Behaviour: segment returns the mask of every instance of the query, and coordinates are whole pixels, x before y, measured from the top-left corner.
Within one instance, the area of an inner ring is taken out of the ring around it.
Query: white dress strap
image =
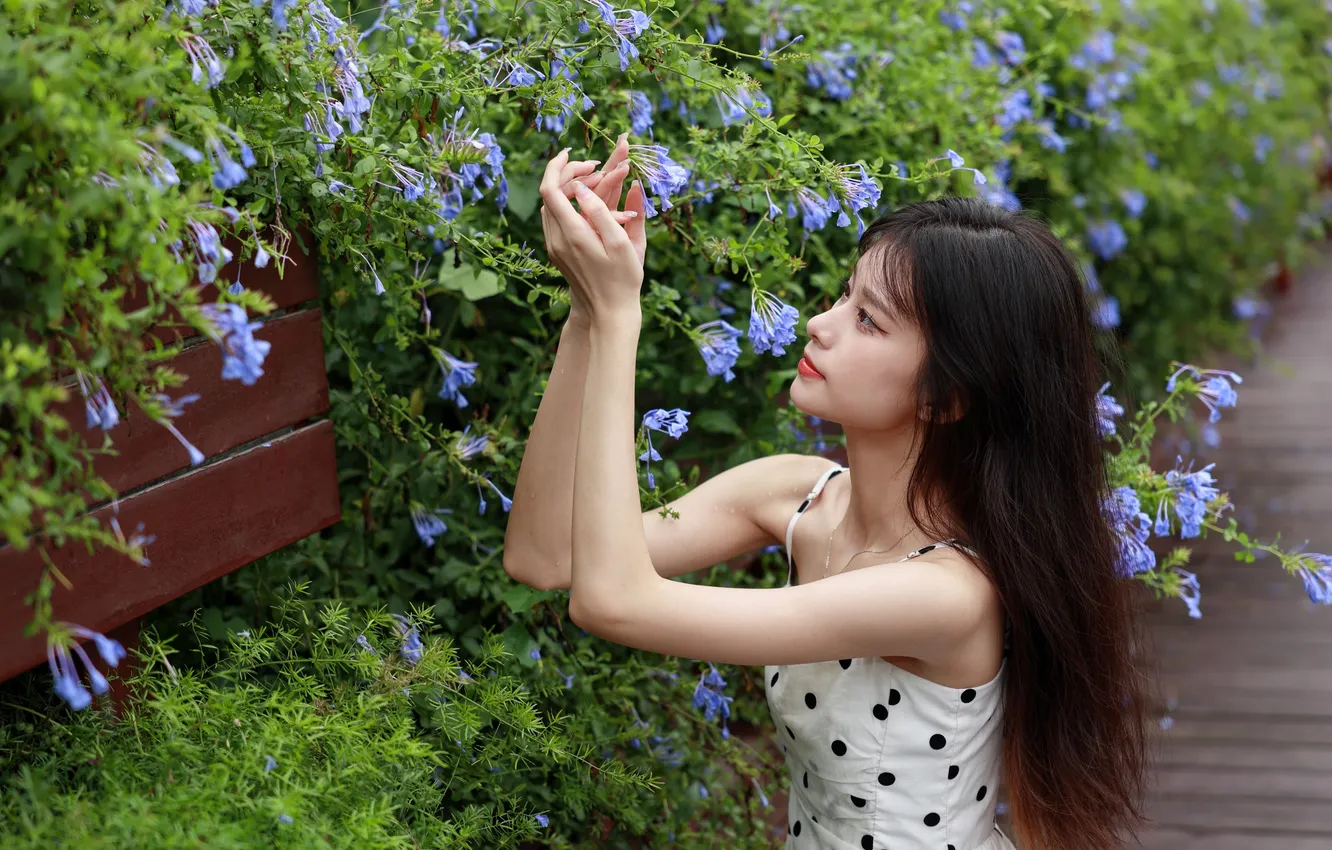
[[[822,491],[830,479],[837,474],[846,471],[846,467],[835,465],[827,470],[822,475],[794,513],[788,523],[785,540],[785,549],[788,566],[788,585],[791,581],[793,569],[793,559],[791,551],[794,528],[799,518],[812,502]]]

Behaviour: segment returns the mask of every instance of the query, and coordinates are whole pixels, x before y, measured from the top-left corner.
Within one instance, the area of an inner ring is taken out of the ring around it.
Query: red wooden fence
[[[192,469],[186,452],[166,430],[133,408],[110,433],[118,454],[98,457],[93,468],[120,492],[118,520],[128,532],[141,522],[155,540],[145,548],[151,566],[141,566],[116,553],[72,544],[47,550],[52,560],[73,586],[72,591],[57,583],[51,599],[55,618],[115,636],[130,649],[137,641],[137,619],[153,609],[273,551],[340,520],[332,422],[312,420],[329,409],[315,263],[293,244],[283,278],[273,269],[243,268],[242,284],[266,292],[286,314],[267,320],[254,336],[271,344],[262,375],[252,387],[221,378],[222,353],[212,341],[195,339],[190,328],[157,327],[151,334],[166,340],[185,339],[184,349],[169,364],[189,379],[182,391],[201,395],[174,423],[208,460]],[[33,615],[24,598],[36,590],[45,564],[35,546],[24,553],[7,547],[0,552],[0,682],[46,660],[45,635],[27,639],[21,634]],[[76,391],[59,411],[75,428],[84,427],[83,401]],[[217,276],[224,286],[237,279],[235,260]],[[112,514],[110,504],[92,511],[104,523]],[[140,306],[142,291],[127,296],[127,307]],[[88,441],[98,445],[102,435],[93,433]],[[239,244],[227,245],[239,257]],[[216,297],[211,286],[203,298]]]

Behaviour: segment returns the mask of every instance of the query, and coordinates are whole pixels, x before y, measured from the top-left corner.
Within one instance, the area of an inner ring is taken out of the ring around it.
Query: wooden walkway
[[[1309,602],[1299,578],[1285,575],[1271,558],[1246,565],[1230,559],[1223,541],[1206,541],[1195,547],[1194,567],[1202,588],[1202,620],[1189,620],[1181,603],[1156,606],[1150,619],[1168,720],[1162,732],[1149,813],[1156,825],[1141,843],[1148,850],[1323,850],[1332,849],[1332,611]],[[1267,344],[1267,361],[1237,370],[1244,378],[1237,409],[1224,412],[1221,447],[1200,457],[1217,462],[1216,476],[1237,504],[1237,516],[1266,541],[1280,531],[1284,547],[1332,553],[1332,251],[1324,251],[1322,262],[1298,276],[1290,293],[1277,304]]]

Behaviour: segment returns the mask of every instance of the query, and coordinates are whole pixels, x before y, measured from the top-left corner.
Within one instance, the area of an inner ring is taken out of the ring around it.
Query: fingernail
[[[598,165],[602,163],[602,160],[591,160],[586,162],[594,166]]]
[[[637,211],[624,211],[624,213],[627,217],[632,218],[637,217],[638,213]]]
[[[573,185],[576,193],[580,194],[590,192],[590,191],[584,184],[579,181],[573,181]]]
[[[571,146],[563,149],[560,153],[562,154],[566,154],[570,152],[571,150]]]

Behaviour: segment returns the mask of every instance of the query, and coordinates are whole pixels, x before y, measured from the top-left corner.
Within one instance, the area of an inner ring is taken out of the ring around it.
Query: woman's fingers
[[[601,164],[601,160],[573,160],[566,163],[561,169],[559,181],[560,185],[564,185],[576,178],[583,177],[596,171],[597,166]]]
[[[635,180],[631,186],[625,202],[624,212],[636,214],[623,226],[640,262],[644,261],[646,252],[646,236],[645,198],[641,181]]]
[[[630,170],[629,162],[622,162],[612,169],[603,173],[599,185],[594,186],[584,181],[611,210],[619,210],[624,181]]]

